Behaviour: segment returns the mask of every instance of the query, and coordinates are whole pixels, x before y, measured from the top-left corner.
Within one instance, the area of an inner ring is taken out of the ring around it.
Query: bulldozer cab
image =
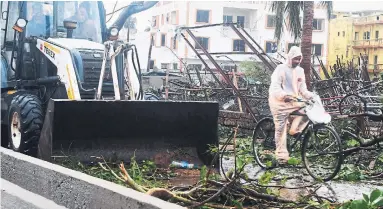
[[[102,3],[95,1],[46,1],[42,2],[28,1],[22,2],[1,2],[2,6],[3,18],[8,26],[3,30],[8,31],[7,35],[13,34],[12,30],[8,30],[14,25],[18,18],[24,18],[27,22],[27,26],[21,35],[25,37],[33,37],[31,36],[49,38],[67,38],[67,28],[65,28],[64,21],[68,20],[77,22],[77,26],[73,31],[73,38],[78,39],[87,39],[94,42],[103,43],[106,39],[105,11]]]
[[[32,69],[30,59],[40,59],[36,56],[36,39],[32,38],[40,38],[46,40],[50,38],[64,38],[88,40],[102,45],[107,39],[107,31],[105,21],[105,11],[102,2],[92,1],[43,1],[39,2],[33,1],[1,1],[1,38],[2,52],[1,56],[2,74],[2,89],[10,89],[15,86],[14,80],[35,80],[41,77],[48,77],[56,73],[54,71],[45,69],[52,69],[49,62],[45,62],[47,66],[38,66]],[[26,26],[18,31],[14,27],[19,20],[25,20]],[[64,21],[76,22],[75,29],[69,29],[65,27]],[[79,80],[84,81],[83,74],[79,66],[76,72],[80,75]],[[71,36],[67,35],[71,32]]]

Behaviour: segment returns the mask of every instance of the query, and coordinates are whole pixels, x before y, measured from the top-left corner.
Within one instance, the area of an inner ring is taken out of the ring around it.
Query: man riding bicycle
[[[287,128],[291,113],[301,108],[302,103],[294,102],[294,98],[303,98],[310,101],[315,95],[307,89],[305,78],[304,69],[299,66],[302,60],[302,56],[301,49],[296,46],[292,46],[288,54],[286,63],[278,65],[271,76],[271,83],[269,89],[269,106],[274,120],[275,128],[276,157],[279,163],[286,163],[290,157],[287,148]],[[309,121],[307,116],[294,116],[289,133],[291,135],[296,136],[302,132]]]

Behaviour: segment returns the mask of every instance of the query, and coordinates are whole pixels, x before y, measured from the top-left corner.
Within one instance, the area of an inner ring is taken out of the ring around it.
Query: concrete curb
[[[130,208],[139,209],[154,208],[179,209],[184,207],[176,205],[113,183],[87,175],[83,173],[69,169],[35,158],[0,147],[1,159],[1,178],[13,183],[27,190],[53,201],[58,204],[72,209],[73,208],[111,209],[116,208],[122,209]]]

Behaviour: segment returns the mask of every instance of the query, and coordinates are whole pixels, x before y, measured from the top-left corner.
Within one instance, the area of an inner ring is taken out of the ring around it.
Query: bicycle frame
[[[309,121],[305,127],[304,128],[302,132],[295,137],[293,137],[295,140],[296,141],[291,144],[288,142],[287,144],[292,147],[295,147],[296,144],[302,136],[303,136],[304,141],[309,130],[312,130],[314,124],[313,123],[310,119]],[[291,113],[290,116],[298,116],[307,117],[307,115],[303,113],[299,112],[302,110],[307,106],[304,106],[299,109]]]

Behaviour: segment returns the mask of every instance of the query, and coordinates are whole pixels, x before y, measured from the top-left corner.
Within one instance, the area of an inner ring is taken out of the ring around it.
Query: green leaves
[[[264,185],[266,185],[270,183],[272,179],[276,174],[275,173],[270,171],[266,171],[259,179],[259,184]]]
[[[262,64],[260,64],[255,60],[250,58],[250,60],[243,61],[241,62],[239,67],[244,73],[246,77],[246,81],[247,79],[249,82],[250,83],[257,81],[261,83],[268,84],[270,83],[270,73],[263,68]]]
[[[300,164],[301,162],[302,161],[296,158],[291,157],[288,161],[288,164],[291,165],[295,165],[295,166]]]
[[[383,191],[378,189],[376,189],[371,192],[370,196],[363,194],[363,199],[359,200],[356,200],[344,203],[339,209],[378,209],[378,208],[383,206]]]
[[[351,205],[351,209],[367,209],[368,207],[368,203],[366,201],[362,200],[356,200],[352,202]]]
[[[201,181],[206,182],[207,178],[206,180],[207,173],[207,169],[206,165],[203,165],[200,170],[200,179]]]
[[[354,146],[359,145],[359,142],[357,140],[353,139],[347,141],[347,146],[352,147],[356,147]]]
[[[368,195],[364,194],[363,193],[364,200],[367,202],[369,202],[369,198]]]
[[[365,179],[365,175],[362,172],[358,166],[350,165],[346,165],[340,172],[338,176],[340,177],[338,178],[348,181],[354,181],[361,180]]]
[[[371,203],[375,203],[376,200],[380,201],[378,199],[378,198],[383,199],[383,191],[377,190],[379,189],[377,189],[373,191],[370,196],[370,201]]]

